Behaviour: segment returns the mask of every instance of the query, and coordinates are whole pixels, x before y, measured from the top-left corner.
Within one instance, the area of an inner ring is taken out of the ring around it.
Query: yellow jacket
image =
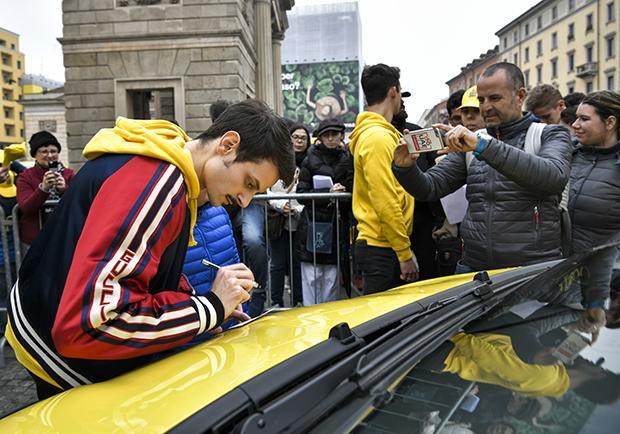
[[[459,333],[450,340],[456,345],[444,362],[446,366],[443,371],[454,373],[466,380],[498,385],[516,392],[531,396],[545,396],[560,397],[569,389],[570,381],[564,365],[548,365],[528,364],[521,360],[513,349],[510,337],[505,335],[472,335],[464,333]]]
[[[383,116],[372,112],[363,112],[357,116],[355,128],[350,136],[350,147],[354,160],[354,183],[352,199],[353,211],[358,223],[357,227],[359,232],[358,239],[364,240],[371,246],[392,248],[396,253],[400,262],[412,259],[409,236],[412,228],[414,204],[414,200],[395,179],[391,169],[394,150],[401,135]]]

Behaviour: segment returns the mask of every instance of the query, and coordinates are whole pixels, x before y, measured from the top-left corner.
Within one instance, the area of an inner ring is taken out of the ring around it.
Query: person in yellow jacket
[[[412,251],[409,237],[411,232],[413,216],[414,200],[397,182],[391,171],[393,153],[401,135],[390,122],[401,106],[400,74],[399,69],[382,64],[364,67],[361,81],[368,106],[366,111],[359,114],[356,120],[356,126],[350,136],[350,148],[354,161],[354,182],[352,200],[353,212],[358,223],[357,228],[359,233],[355,245],[355,255],[359,269],[362,273],[364,294],[380,292],[418,279],[417,261]]]

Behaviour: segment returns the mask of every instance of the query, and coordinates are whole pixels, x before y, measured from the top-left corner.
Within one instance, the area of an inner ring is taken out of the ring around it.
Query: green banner
[[[359,63],[355,61],[337,61],[333,62],[282,65],[282,87],[284,103],[284,116],[294,121],[302,123],[314,130],[321,120],[332,117],[338,117],[343,121],[349,131],[353,129],[360,105],[359,100]]]

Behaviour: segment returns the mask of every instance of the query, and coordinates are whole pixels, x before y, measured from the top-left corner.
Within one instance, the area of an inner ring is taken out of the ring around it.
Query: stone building
[[[460,89],[466,90],[476,84],[480,76],[487,67],[499,61],[498,54],[499,47],[495,45],[495,47],[482,54],[464,67],[461,67],[460,73],[446,82],[449,88],[449,95]]]
[[[209,105],[220,98],[234,102],[253,97],[262,99],[281,113],[280,45],[288,25],[286,11],[292,8],[295,0],[63,0],[63,36],[61,40],[66,71],[65,100],[70,164],[76,168],[83,162],[81,152],[88,140],[101,128],[112,126],[117,116],[148,119],[159,118],[174,120],[194,137],[210,126]]]
[[[59,87],[46,92],[32,93],[25,93],[22,97],[20,101],[23,107],[25,122],[25,138],[26,142],[34,133],[43,130],[51,132],[58,140],[62,146],[60,157],[60,161],[67,165],[69,157],[68,154],[66,125],[64,99],[64,87]],[[31,159],[29,154],[27,159]]]

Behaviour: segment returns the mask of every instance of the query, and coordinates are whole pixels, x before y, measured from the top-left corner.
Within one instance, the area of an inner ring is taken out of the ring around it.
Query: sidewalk
[[[16,410],[33,403],[36,402],[36,389],[33,381],[27,372],[16,360],[10,347],[6,346],[4,350],[5,358],[5,366],[0,369],[0,418]]]

